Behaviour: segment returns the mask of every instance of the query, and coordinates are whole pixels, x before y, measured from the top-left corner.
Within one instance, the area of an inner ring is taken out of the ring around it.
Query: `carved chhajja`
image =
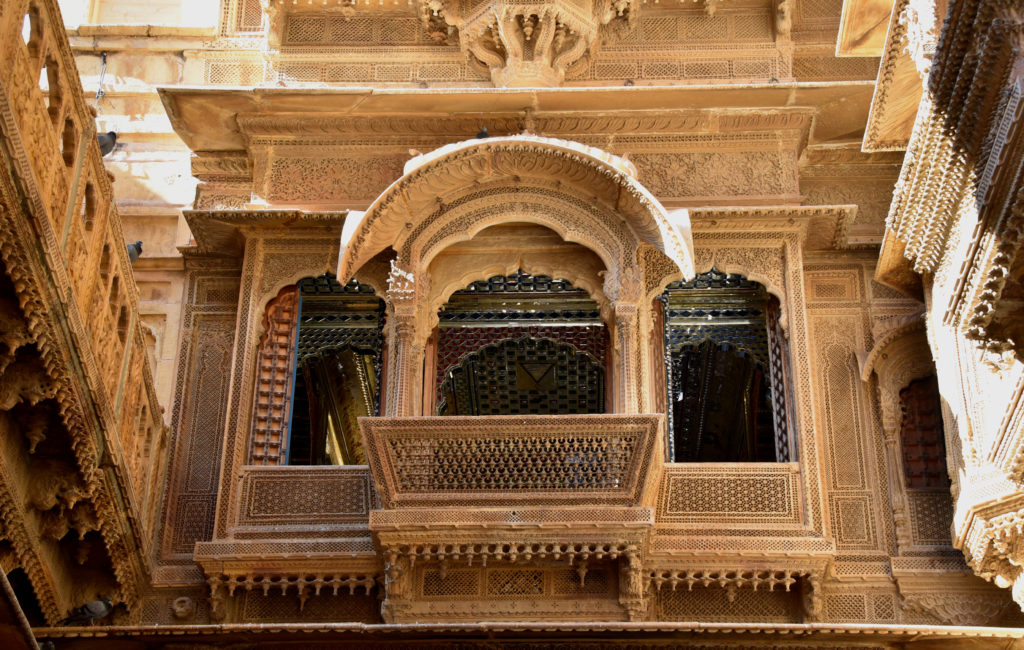
[[[600,28],[613,22],[629,22],[637,3],[633,0],[586,0],[571,2],[564,0],[536,0],[524,3],[507,0],[489,0],[483,3],[466,0],[420,0],[421,19],[434,40],[445,40],[452,30],[443,30],[442,24],[458,30],[460,47],[475,65],[488,71],[496,87],[516,87],[558,86],[562,81],[568,68],[598,44]]]

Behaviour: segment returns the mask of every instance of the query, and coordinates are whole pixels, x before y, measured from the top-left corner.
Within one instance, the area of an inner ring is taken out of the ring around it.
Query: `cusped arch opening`
[[[601,413],[610,399],[606,389],[610,357],[609,330],[602,319],[597,303],[583,290],[564,278],[530,274],[522,269],[472,282],[452,294],[440,310],[435,340],[434,407],[428,410],[439,415],[485,415]]]
[[[535,276],[544,276],[570,282],[576,289],[583,290],[595,302],[605,318],[609,317],[607,299],[602,290],[603,274],[608,270],[603,260],[592,250],[578,243],[566,241],[560,234],[547,227],[526,222],[514,222],[490,226],[477,232],[470,238],[454,243],[433,256],[427,269],[432,286],[428,300],[430,313],[436,315],[438,311],[454,294],[479,281],[486,281],[495,276],[509,276],[523,272]]]

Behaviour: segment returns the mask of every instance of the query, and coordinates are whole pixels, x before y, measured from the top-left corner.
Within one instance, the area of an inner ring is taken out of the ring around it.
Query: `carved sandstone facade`
[[[49,638],[58,646],[131,645],[479,641],[777,644],[786,633],[800,646],[926,644],[1000,647],[1020,635],[1022,592],[1018,308],[1020,16],[1005,3],[719,1],[672,3],[602,1],[224,2],[14,0],[0,5],[0,91],[4,172],[0,176],[0,563],[5,573],[2,639]],[[112,598],[115,612],[89,628],[59,625],[75,606],[99,596]],[[115,152],[101,158],[95,133],[118,131]],[[123,243],[143,238],[144,256],[131,265]]]

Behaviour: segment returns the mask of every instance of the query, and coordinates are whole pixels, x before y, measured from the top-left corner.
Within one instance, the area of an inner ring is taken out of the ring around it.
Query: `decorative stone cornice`
[[[792,206],[704,208],[688,210],[694,232],[798,232],[805,250],[818,250],[844,249],[849,247],[847,234],[856,214],[857,205],[835,205],[831,206]]]
[[[258,209],[239,210],[184,210],[183,214],[196,242],[196,249],[190,254],[230,256],[242,256],[246,236],[250,232],[278,230],[289,231],[292,236],[309,236],[315,232],[327,237],[338,234],[348,213],[344,211],[317,211]]]

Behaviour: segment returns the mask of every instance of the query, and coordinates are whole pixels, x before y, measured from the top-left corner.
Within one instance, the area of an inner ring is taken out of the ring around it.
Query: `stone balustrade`
[[[453,505],[563,505],[568,504],[634,506],[641,505],[652,478],[659,477],[662,463],[658,438],[662,416],[576,415],[568,416],[512,416],[396,418],[361,418],[370,465],[385,508],[408,507],[441,507]]]

